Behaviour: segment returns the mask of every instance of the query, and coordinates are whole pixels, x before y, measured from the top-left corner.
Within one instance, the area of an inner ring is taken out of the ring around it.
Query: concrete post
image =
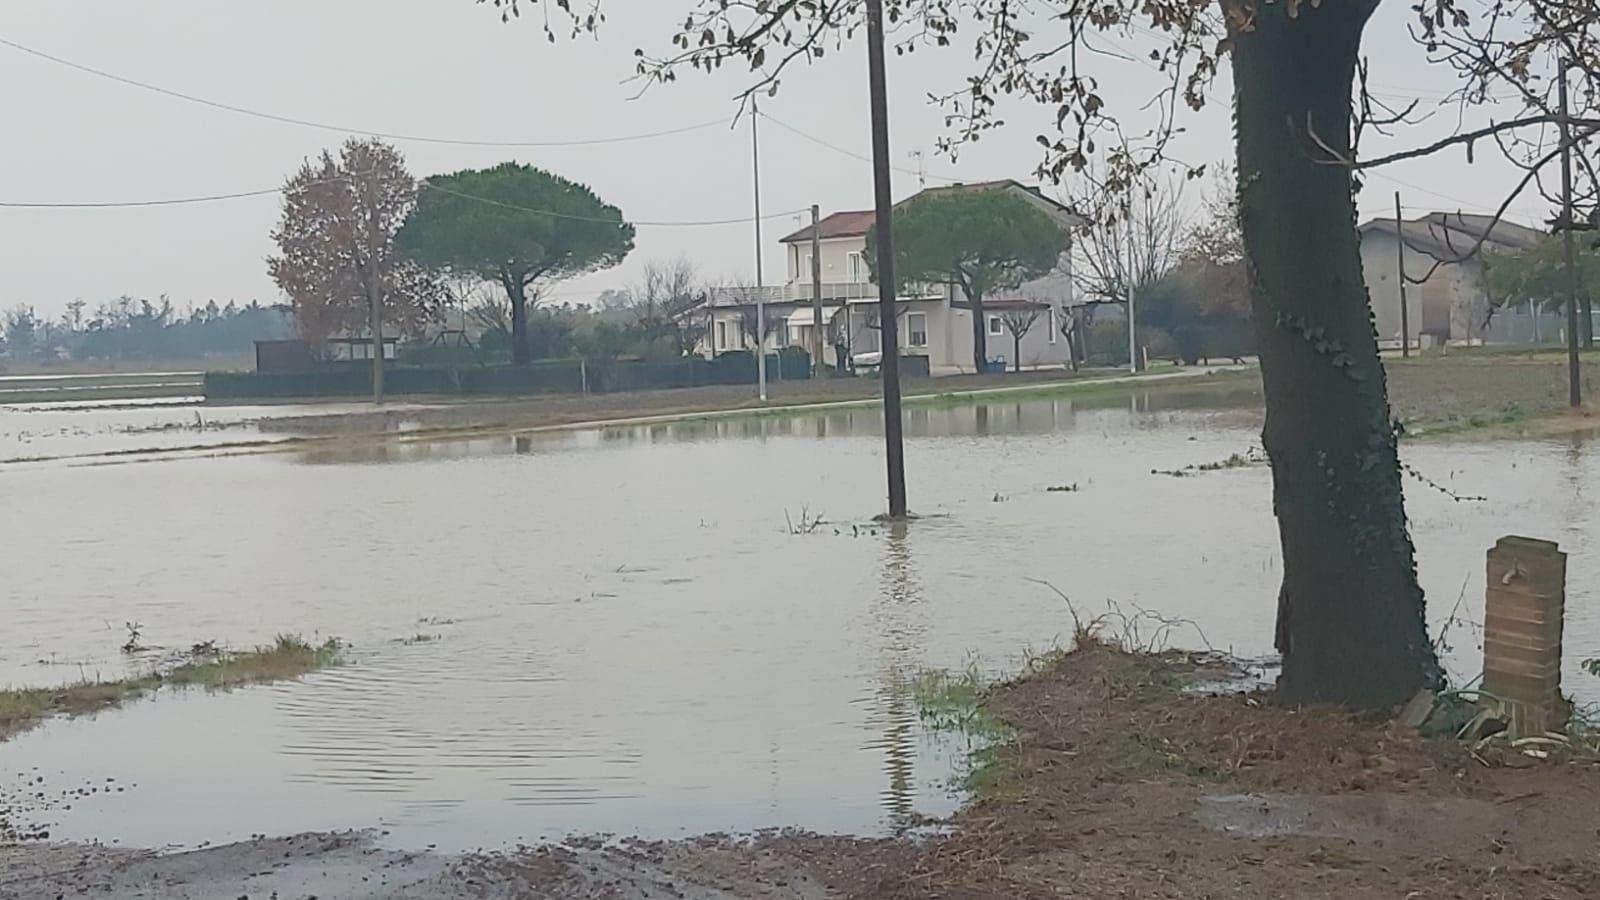
[[[1570,712],[1560,690],[1566,556],[1554,542],[1514,536],[1502,537],[1487,554],[1487,577],[1483,690],[1508,702],[1511,732],[1519,736],[1563,729]]]

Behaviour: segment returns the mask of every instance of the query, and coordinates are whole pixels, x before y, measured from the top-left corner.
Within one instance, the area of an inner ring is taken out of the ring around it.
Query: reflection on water
[[[910,687],[922,669],[961,667],[972,655],[993,672],[1071,632],[1061,601],[1028,579],[1050,581],[1091,614],[1113,598],[1199,622],[1215,645],[1248,655],[1268,652],[1279,568],[1267,470],[1253,466],[1176,479],[1149,473],[1225,458],[1256,443],[1260,420],[1249,395],[1123,395],[908,410],[908,488],[921,520],[888,530],[869,522],[881,510],[880,419],[874,409],[431,442],[325,447],[309,452],[82,469],[46,466],[6,471],[0,683],[50,683],[124,672],[122,622],[140,621],[147,641],[174,647],[212,638],[241,646],[287,631],[339,635],[355,643],[352,664],[299,682],[218,695],[167,695],[92,719],[55,723],[0,746],[0,774],[41,769],[51,781],[115,778],[139,789],[51,812],[56,836],[162,846],[310,829],[382,826],[400,844],[469,847],[583,831],[667,835],[787,824],[829,831],[889,831],[954,807],[945,786],[957,748],[922,731]],[[1490,497],[1467,505],[1408,481],[1421,570],[1436,625],[1462,593],[1467,617],[1481,620],[1483,551],[1508,531],[1556,537],[1571,554],[1567,684],[1584,700],[1600,696],[1577,662],[1600,653],[1595,514],[1584,493],[1600,466],[1581,441],[1406,446],[1407,461],[1454,492]],[[835,524],[792,536],[784,517],[805,508]],[[1474,672],[1479,651],[1457,639],[1451,670]]]
[[[890,825],[896,829],[910,827],[915,810],[917,745],[920,733],[918,713],[912,698],[912,682],[917,674],[921,635],[926,626],[921,621],[920,585],[916,582],[907,535],[908,524],[903,522],[886,525],[882,584],[874,597],[873,612],[877,633],[882,636],[883,670],[877,693],[878,715],[868,720],[872,727],[883,730],[883,736],[866,744],[869,749],[882,750],[887,784],[881,795]]]

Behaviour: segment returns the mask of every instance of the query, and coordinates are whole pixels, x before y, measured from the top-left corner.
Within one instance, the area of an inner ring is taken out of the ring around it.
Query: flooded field
[[[297,682],[218,695],[168,694],[89,719],[55,722],[0,745],[0,794],[45,793],[36,814],[55,838],[182,846],[317,829],[381,826],[395,846],[469,848],[589,831],[664,836],[787,825],[826,831],[884,832],[951,809],[961,746],[920,728],[910,685],[919,671],[969,664],[1004,672],[1070,634],[1073,621],[1047,580],[1089,614],[1147,609],[1195,622],[1171,633],[1174,644],[1267,654],[1279,571],[1267,468],[1255,464],[1185,475],[1154,474],[1248,453],[1260,428],[1250,391],[992,403],[907,413],[909,496],[921,519],[900,530],[874,525],[882,494],[878,413],[869,410],[446,442],[359,444],[229,458],[205,456],[136,464],[82,454],[249,439],[272,410],[0,411],[0,458],[32,460],[0,466],[1,683],[46,684],[125,673],[126,623],[138,623],[145,644],[179,648],[207,639],[246,647],[287,631],[351,641],[351,664]],[[1600,651],[1594,488],[1600,482],[1600,446],[1565,440],[1406,445],[1406,461],[1445,490],[1406,481],[1432,623],[1481,620],[1484,551],[1504,532],[1557,539],[1570,554],[1566,684],[1583,700],[1600,700],[1600,681],[1578,667]],[[1447,632],[1451,671],[1470,675],[1479,665],[1475,627],[1462,623]]]

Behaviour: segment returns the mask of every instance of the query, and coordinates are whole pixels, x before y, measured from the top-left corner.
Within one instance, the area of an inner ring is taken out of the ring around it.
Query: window
[[[862,283],[867,281],[867,273],[862,254],[858,252],[848,252],[846,260],[847,278],[850,283]]]
[[[798,280],[810,284],[812,277],[813,257],[811,253],[805,253],[803,259],[803,267],[798,274]]]
[[[728,345],[727,328],[727,322],[720,320],[717,324],[717,350],[726,349]]]
[[[1057,313],[1055,307],[1051,306],[1047,311],[1048,343],[1054,345],[1057,341]]]
[[[911,348],[923,348],[928,345],[927,322],[926,313],[908,313],[907,320],[908,343]]]
[[[991,336],[1000,336],[1004,334],[1002,319],[999,315],[990,315],[988,319],[988,334]]]

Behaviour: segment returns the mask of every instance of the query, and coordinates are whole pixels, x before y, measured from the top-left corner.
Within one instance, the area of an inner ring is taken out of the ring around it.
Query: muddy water
[[[124,672],[124,622],[139,622],[145,643],[176,647],[211,638],[244,646],[287,630],[354,641],[353,664],[294,683],[217,695],[168,695],[88,720],[54,723],[0,746],[0,779],[45,778],[46,796],[109,778],[129,790],[49,802],[36,814],[56,836],[160,847],[329,828],[383,826],[395,845],[469,848],[583,831],[665,835],[788,825],[831,831],[881,832],[954,807],[948,782],[961,749],[920,729],[909,682],[919,670],[977,663],[999,672],[1070,633],[1071,616],[1041,579],[1067,592],[1086,615],[1145,608],[1196,622],[1171,632],[1175,644],[1268,652],[1278,564],[1268,471],[1257,466],[1175,477],[1151,473],[1244,453],[1260,430],[1252,396],[1239,393],[1006,403],[907,414],[909,492],[922,519],[897,532],[870,523],[880,508],[879,424],[871,411],[229,458],[83,467],[41,462],[2,471],[0,682],[49,683]],[[1483,551],[1506,531],[1556,538],[1572,553],[1568,683],[1585,699],[1600,700],[1600,681],[1577,671],[1584,655],[1600,655],[1593,492],[1600,479],[1600,451],[1579,441],[1410,445],[1407,460],[1450,491],[1489,499],[1463,503],[1412,480],[1407,487],[1433,619],[1481,620]],[[1478,667],[1478,637],[1470,623],[1449,632],[1453,670]],[[828,523],[806,534],[789,533],[809,513]]]

